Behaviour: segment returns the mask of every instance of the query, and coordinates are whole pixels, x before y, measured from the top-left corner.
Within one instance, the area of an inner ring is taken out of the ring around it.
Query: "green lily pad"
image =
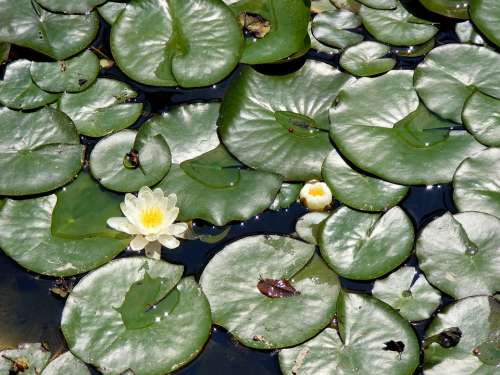
[[[362,6],[359,13],[363,21],[364,28],[380,42],[398,46],[418,45],[426,42],[436,35],[439,29],[425,21],[414,16],[410,13],[400,4],[393,10],[381,10],[368,7]]]
[[[242,343],[247,346],[261,349],[278,348],[296,345],[313,336],[323,329],[329,322],[335,311],[335,305],[340,286],[338,278],[314,252],[314,246],[291,238],[265,235],[243,238],[227,246],[208,263],[200,279],[200,283],[210,303],[214,323],[223,326]],[[292,290],[277,290],[269,284],[288,284]],[[273,297],[269,296],[274,292],[278,293]],[[263,294],[262,288],[269,294]]]
[[[468,19],[469,17],[468,7],[469,7],[470,0],[420,0],[420,3],[429,10],[435,13],[448,17],[462,19]]]
[[[267,209],[271,204],[281,186],[282,180],[278,175],[266,172],[241,169],[242,165],[227,152],[224,147],[220,146],[214,150],[195,159],[184,162],[180,165],[173,164],[170,171],[157,187],[161,188],[166,194],[175,193],[178,199],[177,204],[180,210],[178,221],[187,221],[197,218],[205,220],[215,225],[221,226],[236,220],[243,221]]]
[[[311,0],[311,4],[310,9],[312,13],[320,13],[326,11],[335,10],[336,8],[330,0]]]
[[[99,141],[94,148],[90,156],[90,169],[93,176],[105,187],[111,190],[122,192],[132,192],[137,191],[143,186],[151,186],[159,182],[169,171],[171,163],[171,155],[168,145],[162,136],[158,135],[154,136],[144,135],[132,130],[123,130]]]
[[[353,78],[322,62],[308,60],[300,70],[290,74],[279,76],[268,76],[257,72],[249,67],[243,69],[241,73],[232,83],[226,94],[219,118],[219,130],[222,140],[231,153],[244,163],[250,167],[280,174],[288,181],[304,181],[320,177],[322,163],[332,148],[327,131],[329,127],[328,110],[342,87],[352,82]]]
[[[345,30],[355,28],[361,25],[361,20],[359,16],[347,10],[335,10],[321,13],[315,17],[312,22],[312,34],[318,41],[329,46],[343,49],[350,46],[360,43],[363,39],[363,35]]]
[[[10,43],[0,43],[0,64],[1,64],[8,60],[9,55],[11,46]]]
[[[391,58],[383,58],[391,51],[390,47],[376,42],[366,41],[346,49],[343,53],[340,59],[340,65],[351,74],[358,76],[370,76],[384,73],[392,69],[396,65],[396,60]]]
[[[500,99],[500,54],[484,47],[462,44],[448,44],[434,49],[426,57],[423,63],[419,64],[415,71],[415,87],[419,96],[430,110],[442,117],[460,123],[462,122],[461,114],[466,101],[475,91],[479,91],[494,98]]]
[[[416,245],[416,252],[420,266],[431,283],[439,289],[455,298],[462,298],[475,295],[496,293],[500,280],[500,254],[497,247],[500,242],[500,219],[488,214],[476,212],[467,212],[454,215],[447,213],[428,224],[419,235]]]
[[[413,46],[397,47],[392,47],[391,50],[392,53],[398,56],[405,57],[415,57],[424,56],[434,48],[435,44],[435,37],[426,42],[420,45]]]
[[[121,130],[130,126],[142,115],[143,103],[130,103],[138,94],[127,84],[123,82],[115,80],[103,78],[99,78],[96,82],[85,91],[78,93],[64,93],[61,97],[58,104],[58,108],[65,113],[72,119],[80,134],[93,137],[101,137],[116,131]]]
[[[332,3],[339,9],[345,9],[355,13],[358,13],[362,4],[359,2],[355,0],[331,0]]]
[[[296,183],[283,183],[275,199],[269,208],[273,210],[285,209],[291,206],[294,202],[298,201],[300,191],[303,185]]]
[[[235,68],[238,62],[243,38],[237,22],[229,8],[219,0],[208,0],[201,2],[193,0],[131,0],[113,25],[111,33],[111,49],[117,65],[131,78],[141,83],[158,86],[170,86],[197,87],[210,85],[223,79]]]
[[[61,112],[47,107],[35,112],[23,113],[4,108],[0,108],[0,168],[2,175],[0,182],[0,195],[9,195],[13,196],[37,194],[50,191],[59,187],[72,180],[81,168],[81,161],[83,153],[75,127],[69,118]]]
[[[96,79],[99,72],[99,60],[95,54],[88,50],[79,55],[66,61],[50,62],[32,62],[30,70],[31,76],[36,85],[42,89],[49,92],[78,92],[87,89]]]
[[[425,332],[426,340],[424,355],[424,373],[430,375],[440,375],[446,373],[453,373],[467,375],[477,374],[488,375],[497,375],[500,361],[499,339],[500,335],[500,303],[494,297],[478,296],[464,299],[445,307],[443,311],[439,313]],[[458,329],[462,335],[455,346],[446,345],[446,342],[439,342],[444,333],[453,328]]]
[[[336,320],[338,329],[327,328],[313,339],[297,347],[281,350],[279,354],[280,367],[284,375],[314,375],[322,373],[329,374],[380,374],[389,375],[412,374],[418,365],[419,359],[419,345],[411,326],[393,310],[387,305],[374,298],[359,294],[341,292],[338,300]],[[399,349],[403,348],[402,352],[394,351],[395,347]]]
[[[384,279],[376,280],[372,292],[373,296],[386,303],[399,312],[405,318],[410,321],[417,321],[430,318],[433,312],[439,307],[441,300],[441,296],[439,292],[428,283],[423,274],[418,274],[414,268],[405,266],[394,272]]]
[[[500,46],[500,27],[499,23],[500,15],[500,3],[495,0],[470,0],[470,6],[469,10],[472,21],[485,36],[492,42],[498,46]]]
[[[351,207],[359,210],[368,211],[384,211],[396,205],[408,194],[409,187],[395,184],[357,172],[348,165],[335,149],[332,151],[323,164],[322,173],[325,181],[331,189],[334,198]]]
[[[318,40],[316,39],[312,33],[312,22],[310,22],[308,28],[308,35],[310,39],[310,48],[315,50],[319,52],[331,54],[332,55],[338,53],[339,51],[338,49],[330,47],[322,43]]]
[[[36,0],[36,2],[46,9],[53,12],[59,12],[69,14],[85,14],[89,12],[98,6],[103,4],[108,0],[80,0],[76,1],[60,0]]]
[[[50,362],[44,369],[41,373],[41,375],[60,375],[64,374],[71,375],[91,375],[90,371],[85,364],[68,351]]]
[[[358,0],[360,3],[366,6],[371,8],[378,9],[386,10],[395,9],[398,5],[399,1],[397,0]]]
[[[288,58],[303,48],[304,40],[307,35],[307,30],[310,14],[309,3],[302,0],[262,0],[258,1],[250,0],[242,0],[231,5],[232,10],[236,16],[244,15],[248,13],[254,15],[258,15],[265,21],[269,22],[269,30],[263,37],[245,38],[243,52],[241,58],[241,62],[247,64],[260,64],[271,63]]]
[[[342,154],[359,168],[390,182],[406,185],[443,183],[450,182],[458,165],[467,157],[484,149],[469,133],[458,130],[450,130],[455,124],[442,120],[429,111],[421,104],[413,87],[413,71],[392,71],[382,76],[375,78],[363,78],[342,91],[338,98],[339,103],[330,112],[332,138]]]
[[[500,148],[491,148],[467,159],[460,165],[455,174],[453,181],[454,194],[453,197],[455,204],[460,211],[476,211],[488,213],[497,217],[500,219],[500,187],[499,183],[500,179]]]
[[[319,230],[320,224],[331,214],[328,212],[311,212],[302,216],[296,223],[295,230],[300,238],[305,241],[312,244],[317,245],[318,241]]]
[[[128,370],[138,375],[161,375],[169,373],[191,361],[202,349],[210,334],[211,324],[210,307],[199,286],[192,277],[181,279],[184,267],[141,257],[134,257],[114,261],[84,277],[75,287],[67,300],[63,313],[61,327],[69,347],[73,353],[82,360],[95,366],[104,374],[120,374]]]
[[[5,20],[0,27],[0,41],[8,42],[33,49],[57,60],[62,60],[78,53],[88,46],[94,39],[98,31],[99,23],[97,14],[93,12],[83,15],[70,15],[48,12],[35,1],[31,0],[0,0],[0,19]],[[81,3],[80,1],[74,2],[70,3]]]
[[[195,104],[186,104],[178,106],[164,113],[160,116],[156,116],[146,122],[141,128],[141,133],[151,135],[161,134],[168,144],[171,151],[173,164],[179,164],[187,160],[195,158],[216,148],[220,143],[217,134],[217,120],[219,113],[220,103],[197,103]]]
[[[107,1],[106,3],[98,7],[97,10],[102,17],[107,23],[111,25],[115,23],[118,18],[127,5],[127,3],[111,1]]]
[[[500,147],[500,99],[493,98],[480,92],[474,92],[468,100],[466,101],[462,115],[463,123],[478,141],[485,145],[495,147]]]
[[[356,211],[346,207],[340,207],[332,213],[330,217],[323,222],[319,230],[319,246],[324,259],[339,275],[356,280],[370,280],[381,276],[389,272],[401,264],[411,254],[414,238],[414,230],[411,220],[400,207],[394,207],[385,213],[368,213]]]
[[[470,21],[465,21],[463,22],[457,23],[455,27],[455,31],[461,43],[466,43],[478,45],[485,45],[485,42],[482,36],[476,30],[473,25]]]
[[[22,59],[14,61],[7,66],[3,79],[0,83],[0,103],[8,107],[15,109],[33,109],[38,108],[56,101],[60,95],[48,93],[39,88],[32,80],[30,70],[31,62],[27,60]]]
[[[51,354],[38,343],[20,344],[17,349],[0,350],[0,375],[8,375],[18,373],[10,370],[15,368],[16,364],[19,369],[25,368],[24,370],[18,372],[24,375],[38,375],[46,365],[48,362]]]

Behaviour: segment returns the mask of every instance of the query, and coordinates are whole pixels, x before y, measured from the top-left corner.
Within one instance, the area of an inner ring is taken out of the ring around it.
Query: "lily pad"
[[[455,27],[455,31],[461,43],[466,43],[478,45],[485,45],[485,42],[481,34],[477,32],[473,25],[470,21],[465,21],[463,22],[457,23]]]
[[[326,11],[335,10],[336,8],[330,0],[311,0],[311,4],[310,9],[312,13],[320,13]]]
[[[76,1],[60,0],[36,0],[36,2],[46,9],[53,12],[59,12],[69,14],[85,14],[91,11],[96,7],[105,3],[108,0],[80,0]]]
[[[352,82],[353,78],[322,62],[308,60],[300,70],[290,74],[279,76],[270,76],[262,74],[249,67],[244,68],[241,73],[232,83],[226,94],[219,118],[219,130],[222,140],[231,153],[244,163],[250,167],[280,174],[288,181],[304,181],[320,177],[322,163],[332,148],[327,132],[329,128],[328,110],[343,86]]]
[[[185,104],[174,108],[164,113],[160,116],[156,116],[146,122],[141,128],[141,133],[151,135],[161,134],[168,144],[171,151],[173,163],[179,164],[187,160],[195,158],[216,148],[220,143],[217,134],[217,120],[219,113],[220,103],[197,103],[195,104]]]
[[[291,206],[294,202],[298,201],[300,191],[303,185],[296,183],[283,183],[275,199],[270,207],[271,210],[285,209]]]
[[[408,194],[409,187],[395,184],[357,172],[348,165],[335,149],[330,154],[324,162],[322,170],[323,177],[330,188],[334,197],[343,203],[355,209],[366,211],[384,211],[396,205]]]
[[[343,49],[359,43],[363,40],[363,35],[346,30],[344,29],[350,29],[355,28],[361,25],[361,20],[359,16],[347,10],[335,10],[321,13],[315,17],[312,22],[312,34],[318,41],[329,46]]]
[[[316,39],[312,33],[312,22],[310,22],[308,28],[308,33],[310,40],[310,48],[322,53],[327,53],[332,55],[338,53],[339,51],[338,49],[330,47],[322,43],[318,40]]]
[[[376,42],[366,41],[346,49],[343,53],[340,59],[340,65],[351,74],[363,77],[377,75],[391,70],[396,65],[396,60],[391,58],[383,58],[391,51],[390,47]]]
[[[472,21],[489,40],[498,46],[500,46],[500,27],[499,23],[500,15],[500,3],[495,0],[470,0],[470,6],[469,10]]]
[[[75,127],[69,118],[61,112],[50,108],[44,108],[36,112],[24,113],[13,111],[6,108],[0,108],[0,167],[2,174],[0,181],[0,195],[9,195],[14,196],[36,194],[50,191],[59,187],[73,179],[81,167],[81,160],[83,153]]]
[[[480,92],[476,92],[466,101],[462,115],[463,123],[479,142],[485,145],[495,147],[500,147],[500,99],[493,98]]]
[[[60,375],[64,374],[71,375],[91,375],[90,371],[84,363],[78,359],[70,352],[66,352],[50,362],[44,369],[41,373],[41,375]]]
[[[215,225],[221,226],[236,220],[244,221],[263,211],[270,206],[281,186],[281,179],[278,175],[270,173],[245,169],[241,169],[243,166],[227,152],[221,145],[214,150],[197,158],[184,162],[180,165],[173,164],[171,170],[158,186],[167,194],[173,193],[177,194],[177,205],[180,210],[178,221],[186,221],[197,218],[205,220]]]
[[[455,204],[460,211],[478,211],[488,213],[500,218],[500,187],[499,183],[500,179],[500,148],[491,148],[467,159],[460,165],[455,174],[453,181],[454,192],[453,197]]]
[[[295,229],[299,237],[303,240],[309,243],[316,245],[318,244],[318,240],[319,230],[320,224],[331,214],[328,212],[311,212],[304,215],[298,220],[296,224]]]
[[[281,350],[279,354],[280,367],[284,375],[314,375],[322,373],[335,374],[380,374],[389,375],[412,374],[418,365],[419,359],[419,345],[411,326],[393,310],[387,305],[371,297],[358,294],[341,292],[338,300],[336,320],[337,330],[333,328],[327,328],[313,339],[297,347]]]
[[[319,230],[319,244],[321,252],[325,260],[339,275],[356,280],[370,280],[381,276],[389,272],[401,264],[411,254],[414,238],[414,230],[411,220],[400,207],[394,207],[384,214],[376,213],[366,213],[353,210],[347,207],[341,207],[334,211],[329,218],[324,221]]]
[[[142,115],[143,103],[130,103],[138,95],[129,85],[123,82],[115,80],[103,78],[99,78],[96,82],[85,91],[78,93],[66,93],[61,96],[57,107],[72,119],[80,134],[93,137],[100,137],[131,126]]]
[[[359,2],[355,0],[331,0],[332,3],[339,9],[345,9],[355,13],[358,13],[362,4]]]
[[[97,14],[93,12],[83,15],[68,15],[50,12],[41,7],[35,0],[0,0],[0,19],[5,20],[0,27],[0,41],[8,42],[33,49],[57,60],[62,60],[78,53],[88,46],[94,39],[98,31],[99,23]],[[79,0],[71,3],[81,3]]]
[[[24,375],[38,375],[46,365],[48,362],[51,354],[38,343],[20,344],[17,349],[0,350],[0,375],[7,375],[21,373]]]
[[[10,43],[0,43],[0,64],[1,64],[8,60],[9,55],[11,46]]]
[[[419,96],[430,110],[442,117],[460,123],[462,122],[461,114],[466,101],[475,91],[479,91],[494,98],[500,99],[500,54],[484,47],[462,44],[448,44],[434,49],[426,57],[423,63],[419,64],[415,71],[415,86]]]
[[[8,107],[15,109],[33,109],[38,108],[56,101],[60,95],[48,93],[39,88],[32,80],[30,70],[31,62],[27,60],[22,59],[14,61],[7,66],[3,79],[0,83],[0,103]]]
[[[191,361],[203,347],[210,334],[211,323],[210,310],[207,300],[192,277],[181,279],[183,267],[141,257],[134,257],[114,261],[84,277],[73,290],[66,303],[63,313],[61,327],[69,347],[74,354],[85,362],[93,364],[104,374],[120,374],[128,370],[138,375],[161,375],[169,373]]]
[[[324,328],[329,322],[335,311],[335,305],[339,289],[339,279],[314,252],[314,246],[291,238],[265,235],[243,238],[227,246],[213,258],[206,267],[199,281],[210,303],[214,323],[223,326],[242,343],[247,346],[261,349],[278,348],[296,345],[313,336]]]
[[[169,148],[163,137],[159,135],[154,136],[144,135],[132,130],[123,130],[99,141],[94,148],[90,156],[90,169],[93,176],[105,187],[111,190],[122,192],[132,192],[137,191],[143,186],[151,186],[159,182],[169,171],[171,163],[171,156]]]
[[[450,182],[457,167],[465,158],[482,150],[483,146],[465,131],[451,130],[456,124],[442,120],[429,111],[421,104],[413,87],[413,71],[392,71],[380,77],[360,79],[340,93],[337,106],[331,109],[330,113],[332,138],[342,154],[359,168],[390,182],[406,185],[443,183]]]
[[[32,62],[30,70],[31,76],[36,85],[42,89],[49,92],[78,92],[87,89],[96,79],[99,72],[99,61],[96,55],[87,49],[79,55],[66,61],[50,62]]]
[[[397,47],[392,47],[391,50],[392,53],[398,56],[405,57],[415,57],[424,56],[434,48],[435,44],[435,37],[426,42],[420,45],[413,46]]]
[[[462,19],[468,19],[469,17],[468,7],[469,7],[470,0],[420,0],[420,3],[429,10],[435,13],[448,17]]]
[[[397,0],[358,0],[361,4],[365,5],[368,7],[376,9],[380,9],[384,10],[395,9],[398,5],[399,1]]]
[[[499,339],[500,335],[500,303],[494,297],[478,296],[464,299],[445,307],[443,311],[439,313],[425,332],[424,371],[426,375],[440,375],[444,373],[453,373],[467,375],[477,374],[492,375],[497,374],[500,361]],[[450,329],[454,329],[460,332],[459,342],[454,346],[450,346],[444,341],[439,339]]]
[[[98,7],[97,10],[104,20],[110,25],[114,24],[123,10],[124,10],[127,5],[127,3],[111,1],[107,1],[106,3]]]
[[[500,219],[488,214],[476,212],[467,212],[454,215],[447,213],[428,224],[420,234],[416,244],[416,252],[420,266],[431,283],[439,289],[455,298],[462,298],[475,295],[496,293],[500,280],[500,253],[497,248],[500,243]]]
[[[414,268],[405,266],[394,272],[384,279],[380,279],[375,282],[372,292],[373,296],[386,303],[399,312],[406,319],[412,321],[417,321],[430,318],[432,314],[438,307],[441,301],[441,296],[439,292],[428,283],[423,274],[419,274]]]
[[[141,83],[158,86],[168,86],[197,87],[210,85],[223,79],[235,68],[239,60],[243,37],[236,20],[229,8],[219,0],[196,1],[192,0],[174,0],[166,2],[162,0],[131,0],[113,25],[111,33],[111,49],[117,65],[131,78]]]
[[[380,42],[398,46],[418,45],[426,42],[436,35],[439,29],[428,22],[414,16],[410,13],[400,4],[393,10],[381,10],[368,7],[362,6],[359,13],[368,32],[374,36]]]

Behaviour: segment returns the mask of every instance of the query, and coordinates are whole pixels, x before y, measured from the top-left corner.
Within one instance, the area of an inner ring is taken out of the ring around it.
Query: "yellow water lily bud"
[[[300,200],[302,204],[312,211],[323,211],[329,208],[332,202],[332,194],[327,184],[323,182],[311,181],[306,183],[303,187],[300,192]]]

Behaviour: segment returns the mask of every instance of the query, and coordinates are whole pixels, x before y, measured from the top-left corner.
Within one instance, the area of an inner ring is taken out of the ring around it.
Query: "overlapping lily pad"
[[[329,46],[343,49],[350,46],[360,43],[363,39],[363,35],[346,30],[349,29],[355,28],[361,25],[361,20],[359,16],[347,10],[334,10],[321,13],[314,18],[312,22],[312,34],[318,41]]]
[[[455,31],[461,43],[468,43],[478,45],[484,45],[485,42],[481,34],[477,32],[473,25],[470,21],[465,21],[463,22],[457,23],[455,27]]]
[[[128,127],[134,123],[142,114],[143,104],[130,102],[139,95],[127,84],[123,82],[115,80],[103,78],[99,78],[93,85],[83,92],[77,93],[66,93],[61,96],[58,104],[58,108],[69,116],[74,122],[80,134],[93,137],[100,137]]]
[[[295,229],[299,237],[305,241],[312,244],[317,245],[318,241],[319,230],[320,224],[331,214],[328,212],[311,212],[304,215],[298,220],[296,224]]]
[[[93,12],[83,15],[68,15],[50,12],[44,9],[35,0],[0,0],[0,19],[5,20],[0,27],[0,41],[8,42],[33,49],[58,60],[63,60],[79,52],[89,45],[96,36],[99,25],[98,16]],[[74,2],[70,3],[81,3],[80,1]]]
[[[405,57],[417,57],[425,55],[434,48],[435,44],[435,38],[432,38],[427,42],[420,45],[412,46],[400,47],[402,46],[396,47],[392,47],[391,50],[392,53],[398,56]]]
[[[360,173],[351,168],[338,153],[335,149],[332,151],[325,161],[322,168],[322,174],[325,181],[329,186],[335,199],[355,209],[366,211],[384,211],[396,205],[408,194],[409,187],[395,184]]]
[[[311,0],[311,4],[310,8],[312,13],[320,13],[326,11],[333,10],[337,9],[336,8],[330,0]]]
[[[495,0],[470,0],[470,15],[473,22],[489,40],[498,46],[500,46],[500,27],[499,23],[500,15],[500,3]]]
[[[428,224],[419,235],[416,246],[416,251],[420,266],[426,275],[428,280],[436,287],[455,298],[460,298],[477,295],[495,293],[500,285],[500,253],[497,248],[500,243],[500,219],[488,214],[476,212],[467,212],[454,215],[447,213]]]
[[[228,245],[209,262],[201,276],[200,283],[210,303],[214,322],[224,327],[244,345],[255,348],[277,348],[296,345],[313,336],[324,328],[329,322],[335,311],[335,305],[339,289],[338,278],[314,252],[314,246],[286,237],[264,235],[247,237]]]
[[[0,167],[2,175],[0,182],[0,195],[10,195],[14,196],[36,194],[46,192],[61,186],[73,179],[81,167],[82,150],[76,130],[70,119],[61,112],[50,108],[45,108],[35,112],[23,113],[1,108],[0,113]]]
[[[420,0],[421,4],[431,11],[448,17],[463,19],[468,19],[469,17],[468,7],[469,7],[470,0]]]
[[[455,204],[460,211],[478,211],[488,213],[500,218],[500,167],[500,148],[490,148],[475,156],[468,158],[460,165],[455,174],[453,181],[454,192],[453,197]]]
[[[185,221],[197,218],[205,220],[216,225],[224,225],[233,220],[245,220],[263,211],[270,206],[281,186],[281,179],[278,175],[266,172],[242,169],[242,165],[227,152],[224,147],[220,146],[214,150],[179,165],[173,164],[170,171],[158,186],[163,189],[166,194],[175,193],[178,199],[177,205],[180,209],[179,220]]]
[[[0,375],[6,375],[15,374],[20,372],[24,375],[39,375],[48,362],[50,357],[50,352],[43,348],[41,344],[37,343],[21,344],[16,349],[0,350]],[[13,371],[16,369],[24,369],[21,371]]]
[[[283,183],[270,208],[270,209],[274,210],[285,209],[291,206],[294,202],[298,201],[301,188],[302,188],[303,184],[295,183]]]
[[[322,163],[332,148],[327,132],[329,128],[328,111],[341,88],[352,81],[351,77],[324,63],[310,60],[297,72],[281,76],[268,76],[246,67],[234,81],[226,94],[219,120],[219,130],[222,140],[231,153],[244,163],[250,167],[280,174],[288,181],[303,181],[320,177]]]
[[[493,375],[497,373],[500,362],[499,338],[500,334],[500,302],[493,297],[479,296],[464,299],[446,307],[443,311],[438,314],[425,333],[426,338],[424,344],[424,373],[430,375],[440,375],[446,373],[452,373],[468,375],[476,374]],[[450,337],[449,331],[457,332],[454,337]]]
[[[386,9],[384,10],[395,9],[398,5],[399,1],[397,0],[359,0],[360,3],[367,6],[368,7],[376,9]]]
[[[338,49],[330,47],[326,45],[325,45],[315,38],[313,34],[312,33],[312,22],[310,22],[308,28],[308,33],[310,40],[310,48],[323,53],[327,53],[331,55],[338,53],[339,51]]]
[[[68,351],[55,359],[48,364],[41,373],[41,375],[61,375],[65,374],[70,375],[91,375],[90,371],[85,364]]]
[[[411,326],[393,310],[387,305],[374,298],[368,296],[342,292],[337,303],[336,328],[327,328],[313,339],[297,347],[281,350],[279,354],[280,367],[284,375],[314,375],[322,373],[335,374],[380,374],[389,375],[412,374],[418,365],[419,359],[419,345]]]
[[[96,79],[99,72],[99,61],[96,55],[88,50],[69,60],[54,62],[32,62],[30,70],[31,76],[36,85],[42,89],[49,92],[78,92],[87,89]]]
[[[203,347],[209,336],[211,326],[210,307],[198,284],[191,277],[181,279],[183,267],[141,257],[116,260],[84,277],[73,290],[66,303],[62,318],[62,330],[72,352],[81,359],[96,366],[105,374],[120,374],[129,370],[138,375],[161,375],[171,372],[192,360]]]
[[[80,0],[76,1],[60,0],[36,0],[36,2],[43,6],[46,9],[53,12],[58,12],[70,14],[85,14],[89,12],[98,6],[103,4],[108,0]]]
[[[493,98],[480,92],[474,92],[471,96],[465,103],[464,109],[462,115],[463,123],[474,136],[477,140],[485,145],[495,147],[500,147],[500,99]]]
[[[118,18],[121,13],[127,5],[127,3],[111,1],[107,1],[106,3],[97,8],[97,10],[102,17],[103,17],[106,22],[112,25]]]
[[[347,207],[341,207],[333,212],[331,216],[323,222],[319,230],[319,243],[322,255],[326,261],[339,275],[356,280],[367,280],[376,278],[385,274],[397,267],[410,255],[413,246],[414,230],[411,221],[401,208],[395,207],[384,214],[376,213],[366,213],[353,210]]]
[[[158,86],[170,86],[197,87],[210,85],[223,79],[234,69],[239,61],[243,37],[233,14],[227,6],[218,0],[209,0],[201,2],[193,0],[174,0],[167,2],[163,0],[131,0],[113,25],[111,33],[111,49],[117,64],[129,77],[141,83]]]
[[[405,266],[394,272],[384,279],[375,281],[374,287],[372,291],[373,296],[386,303],[396,310],[405,318],[411,321],[427,320],[438,307],[441,301],[441,294],[428,283],[423,274],[418,274],[415,268]]]
[[[450,182],[457,167],[465,158],[482,150],[483,146],[465,131],[449,130],[457,125],[441,119],[429,111],[421,104],[413,87],[413,75],[411,71],[392,71],[375,79],[363,78],[342,91],[338,98],[339,104],[330,111],[332,138],[343,155],[359,168],[394,183],[403,184],[430,184]]]
[[[396,65],[396,60],[391,58],[383,58],[391,51],[390,47],[376,42],[366,41],[354,46],[347,48],[342,55],[340,59],[340,65],[351,74],[358,76],[370,76],[384,73],[392,69]]]

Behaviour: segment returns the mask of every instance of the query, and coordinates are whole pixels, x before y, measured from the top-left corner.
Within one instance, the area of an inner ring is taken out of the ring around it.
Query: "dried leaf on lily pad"
[[[291,238],[269,235],[261,235],[243,238],[227,246],[213,258],[206,267],[199,281],[210,303],[214,323],[223,326],[243,344],[253,348],[265,349],[286,347],[296,345],[315,335],[328,324],[335,311],[335,305],[339,289],[338,278],[314,252],[314,246]]]
[[[29,343],[20,345],[15,349],[9,349],[0,351],[0,375],[22,374],[25,375],[38,375],[47,364],[51,355],[40,343]]]
[[[173,371],[191,361],[202,349],[210,334],[211,324],[210,307],[198,284],[190,277],[181,279],[184,267],[165,262],[139,257],[133,257],[114,261],[84,277],[74,289],[67,301],[63,313],[61,326],[70,350],[80,359],[97,367],[103,374],[120,374],[128,370],[137,375],[162,375]]]
[[[75,357],[72,353],[68,351],[59,356],[50,362],[43,370],[40,375],[91,375],[91,373],[87,366],[82,361]]]

